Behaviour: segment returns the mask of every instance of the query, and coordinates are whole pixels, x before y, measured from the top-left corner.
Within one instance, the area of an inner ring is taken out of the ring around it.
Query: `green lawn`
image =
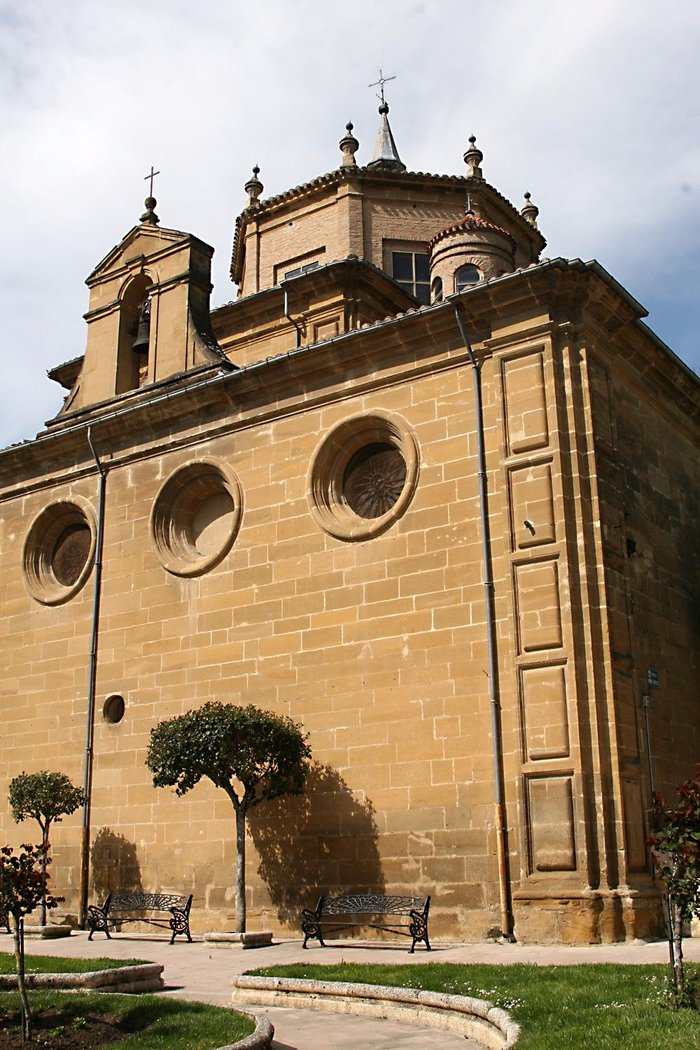
[[[81,973],[141,964],[146,961],[136,959],[120,960],[103,958],[85,959],[35,955],[25,954],[25,973]],[[0,974],[12,974],[16,972],[14,953],[0,952]]]
[[[331,966],[298,964],[250,970],[251,974],[383,984],[474,996],[488,1000],[508,1010],[523,1030],[517,1050],[684,1050],[700,1046],[700,1012],[692,1010],[673,1011],[663,1004],[667,970],[665,966],[584,965],[566,966],[431,964],[384,966],[345,963]],[[700,966],[686,966],[691,979],[700,979]]]
[[[109,1050],[212,1050],[239,1040],[253,1031],[254,1023],[234,1010],[150,995],[82,994],[31,991],[30,998],[33,1015],[44,1009],[61,1009],[60,1023],[64,1028],[80,1027],[86,1016],[106,1016],[125,1033],[124,1037],[109,1043]],[[11,1009],[16,1016],[4,1023],[6,1028],[21,1028],[19,993],[0,993],[0,1016]]]

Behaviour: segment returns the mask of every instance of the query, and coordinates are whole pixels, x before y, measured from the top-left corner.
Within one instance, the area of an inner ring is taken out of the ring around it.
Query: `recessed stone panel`
[[[529,668],[521,670],[521,680],[523,715],[523,726],[526,758],[531,761],[563,757],[569,754],[569,737],[565,669],[563,665]]]
[[[643,820],[643,808],[641,786],[638,777],[623,777],[622,782],[623,799],[625,820],[625,835],[629,868],[633,871],[642,871],[647,868],[646,835]]]
[[[543,544],[554,542],[556,538],[551,467],[550,463],[545,463],[514,470],[510,474],[511,507],[512,527],[512,549],[523,549]]]
[[[504,361],[503,368],[504,401],[506,413],[508,451],[510,455],[546,447],[549,442],[544,376],[543,353],[537,352],[525,356]]]
[[[570,776],[528,778],[527,785],[531,866],[533,871],[570,871],[576,868],[572,782]]]
[[[615,676],[616,712],[618,743],[621,754],[628,760],[635,761],[639,760],[639,725],[638,704],[631,679],[626,675],[616,671]]]
[[[515,569],[515,576],[520,648],[520,652],[529,652],[561,647],[562,643],[561,613],[559,592],[558,565],[557,561],[549,561],[518,565]]]

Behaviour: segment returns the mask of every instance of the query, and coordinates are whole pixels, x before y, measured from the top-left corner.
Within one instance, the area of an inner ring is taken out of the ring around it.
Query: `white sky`
[[[35,434],[60,407],[63,391],[45,377],[46,368],[84,353],[87,274],[139,219],[151,163],[161,171],[155,188],[161,225],[190,231],[215,247],[213,307],[236,296],[227,276],[235,215],[245,206],[244,184],[257,161],[267,197],[339,166],[338,143],[350,118],[361,144],[357,162],[370,160],[378,120],[374,90],[378,67],[398,78],[387,86],[390,120],[400,154],[410,170],[463,174],[468,135],[476,133],[486,178],[519,207],[526,188],[540,209],[540,227],[548,240],[547,255],[598,259],[651,313],[647,323],[696,371],[700,370],[700,348],[695,321],[700,272],[700,77],[700,2],[696,0],[395,0],[256,0],[0,0],[0,447]]]

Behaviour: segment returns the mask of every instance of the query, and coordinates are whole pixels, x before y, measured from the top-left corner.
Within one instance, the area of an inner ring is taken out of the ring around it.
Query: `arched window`
[[[431,302],[441,302],[443,299],[443,283],[441,277],[435,277],[432,283],[431,290]]]
[[[467,288],[479,283],[481,275],[477,267],[471,264],[467,264],[459,268],[455,274],[455,290],[459,293]]]

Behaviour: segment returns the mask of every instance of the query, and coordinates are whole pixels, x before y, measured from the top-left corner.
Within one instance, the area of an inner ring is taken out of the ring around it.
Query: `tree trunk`
[[[49,823],[42,829],[42,844],[44,851],[41,861],[41,870],[44,881],[44,890],[42,896],[40,910],[40,922],[43,927],[47,924],[46,891],[46,881],[47,861],[49,845]]]
[[[31,1039],[31,1011],[25,983],[24,950],[23,918],[13,913],[13,933],[16,969],[18,981],[18,985],[22,1006],[22,1041],[27,1041]]]
[[[684,969],[682,943],[684,910],[670,894],[666,894],[669,938],[671,977],[677,1006],[682,1005],[685,995]]]
[[[245,832],[246,810],[238,804],[235,808],[236,818],[236,847],[237,851],[236,866],[235,894],[236,932],[242,933],[246,931],[245,867]]]

